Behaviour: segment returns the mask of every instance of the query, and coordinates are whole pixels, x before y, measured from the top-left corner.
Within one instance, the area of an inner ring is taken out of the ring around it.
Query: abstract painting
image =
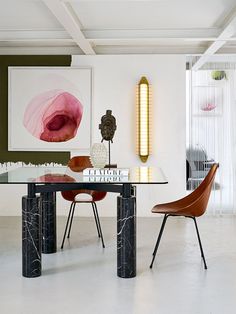
[[[89,153],[91,142],[92,78],[91,68],[47,67],[9,67],[9,87],[8,96],[9,100],[8,145],[8,150],[31,151],[66,151],[75,150],[84,153]]]

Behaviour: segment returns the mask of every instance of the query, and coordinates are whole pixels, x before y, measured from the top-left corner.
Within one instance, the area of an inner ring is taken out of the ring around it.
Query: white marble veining
[[[39,236],[39,231],[42,227],[40,221],[40,217],[41,213],[40,206],[41,199],[38,197],[34,199],[25,197],[23,197],[22,200],[22,253],[23,269],[23,273],[25,277],[36,277],[40,275],[41,271],[41,250],[42,240]]]

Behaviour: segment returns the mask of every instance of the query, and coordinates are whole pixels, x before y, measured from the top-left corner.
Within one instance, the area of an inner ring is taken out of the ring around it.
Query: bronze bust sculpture
[[[116,165],[111,165],[110,147],[110,143],[113,143],[113,139],[115,132],[116,128],[117,130],[116,120],[114,116],[112,115],[112,111],[110,110],[106,110],[106,114],[102,116],[101,120],[101,124],[99,124],[99,128],[101,131],[102,139],[101,143],[104,140],[108,141],[109,159],[109,163],[107,167],[112,168],[114,168],[118,166]]]
[[[103,140],[110,141],[113,143],[113,139],[115,132],[116,128],[117,128],[116,124],[116,120],[114,116],[112,115],[112,111],[110,110],[106,110],[106,114],[102,116],[101,120],[101,124],[99,124],[99,129],[101,130],[102,138],[102,143],[103,141]]]

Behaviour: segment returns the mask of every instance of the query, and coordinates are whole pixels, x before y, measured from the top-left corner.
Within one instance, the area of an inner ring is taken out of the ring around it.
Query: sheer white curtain
[[[235,196],[236,188],[236,82],[236,63],[220,63],[207,63],[199,71],[192,71],[190,63],[190,68],[187,72],[187,132],[187,152],[186,156],[189,173],[188,174],[187,190],[190,191],[197,187],[205,176],[212,162],[216,161],[220,164],[208,210],[208,212],[215,214],[230,213],[228,214],[236,213],[236,200]]]

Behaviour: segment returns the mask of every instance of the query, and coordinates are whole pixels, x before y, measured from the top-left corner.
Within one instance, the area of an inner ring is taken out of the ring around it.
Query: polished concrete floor
[[[30,279],[22,278],[21,273],[21,228],[20,218],[12,217],[0,217],[0,314],[69,314],[74,313],[84,314],[97,313],[110,314],[114,313],[143,314],[236,314],[236,217],[204,217],[199,219],[199,225],[209,269],[204,270],[199,251],[193,221],[181,218],[170,218],[166,227],[156,261],[152,270],[149,269],[151,255],[157,233],[161,222],[161,218],[142,218],[138,220],[137,257],[137,277],[132,279],[121,279],[116,276],[116,219],[102,218],[102,224],[106,247],[102,249],[101,244],[96,235],[94,221],[89,218],[75,218],[70,242],[66,241],[64,250],[50,255],[43,255],[43,273],[41,277]],[[58,221],[58,245],[61,238],[66,218],[60,217]]]

